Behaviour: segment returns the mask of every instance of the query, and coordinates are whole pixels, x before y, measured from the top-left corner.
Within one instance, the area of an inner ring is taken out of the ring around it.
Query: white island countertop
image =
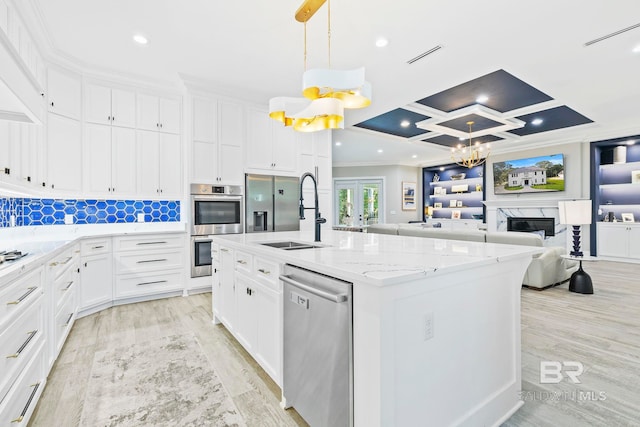
[[[241,250],[249,250],[254,253],[276,258],[281,261],[350,281],[359,282],[365,280],[368,284],[380,286],[401,283],[427,277],[470,269],[542,252],[542,248],[536,247],[508,245],[402,236],[336,231],[322,229],[321,243],[313,242],[313,234],[307,231],[221,235],[210,236],[217,243]],[[261,243],[275,242],[294,241],[323,246],[318,248],[286,250],[261,245]]]

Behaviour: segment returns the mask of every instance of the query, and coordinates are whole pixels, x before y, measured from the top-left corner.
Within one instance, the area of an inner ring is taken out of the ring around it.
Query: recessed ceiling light
[[[407,127],[411,124],[410,121],[406,120],[404,120],[401,122],[401,126],[403,127]]]
[[[440,171],[444,171],[446,169],[444,167],[440,167]]]
[[[415,154],[411,156],[413,157],[411,158],[415,158],[419,157]]]
[[[337,146],[341,146],[343,144],[339,141],[338,141],[334,144]]]
[[[376,39],[375,45],[378,47],[384,47],[388,45],[388,40],[385,38],[381,38],[383,37]]]
[[[532,125],[537,126],[543,123],[543,119],[539,118],[537,118],[531,121],[531,123]]]
[[[634,48],[633,48],[632,52],[635,53],[640,53],[640,45],[638,45]]]
[[[137,43],[142,45],[146,45],[148,43],[148,39],[144,36],[140,34],[136,34],[133,36],[133,40]]]
[[[458,137],[459,141],[463,141],[467,138],[463,137],[459,137],[459,139]]]
[[[625,143],[630,146],[635,144],[637,142],[634,140],[630,140]]]
[[[378,153],[382,153],[384,151],[382,149],[378,149],[377,151]]]
[[[476,99],[476,103],[485,103],[489,99],[487,95],[479,95]]]

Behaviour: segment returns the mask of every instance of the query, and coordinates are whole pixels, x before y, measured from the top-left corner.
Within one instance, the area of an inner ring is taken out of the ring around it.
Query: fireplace
[[[546,217],[507,217],[507,231],[518,231],[523,232],[544,231],[545,238],[555,236],[555,219]]]

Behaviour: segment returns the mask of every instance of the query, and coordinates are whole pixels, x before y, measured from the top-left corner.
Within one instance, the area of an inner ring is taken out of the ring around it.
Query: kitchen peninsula
[[[531,258],[540,248],[324,230],[322,243],[313,243],[309,231],[212,236],[214,321],[223,323],[281,388],[283,380],[282,334],[283,286],[279,277],[286,263],[353,283],[353,406],[355,426],[427,425],[448,426],[500,425],[521,406],[520,297],[521,281]],[[321,247],[285,250],[264,245],[273,242],[303,242]],[[249,305],[246,295],[262,295]]]

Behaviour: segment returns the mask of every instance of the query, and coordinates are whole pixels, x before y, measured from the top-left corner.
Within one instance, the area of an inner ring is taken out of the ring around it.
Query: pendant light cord
[[[304,57],[303,62],[304,70],[306,73],[307,67],[307,21],[304,21]]]
[[[331,2],[332,1],[328,0],[327,5],[328,3],[328,67],[331,68],[331,5],[330,7]]]

